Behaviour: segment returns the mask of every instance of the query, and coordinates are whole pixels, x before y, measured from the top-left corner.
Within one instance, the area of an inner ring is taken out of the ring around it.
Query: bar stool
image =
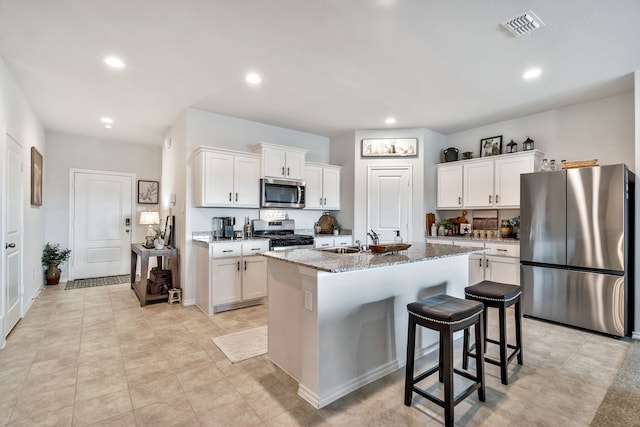
[[[465,288],[465,299],[481,302],[485,305],[483,324],[485,342],[483,351],[486,352],[487,342],[500,345],[500,360],[496,360],[485,355],[486,362],[500,367],[502,384],[508,385],[508,364],[517,356],[518,365],[523,365],[521,326],[521,286],[512,285],[485,280],[477,284]],[[499,314],[499,341],[494,340],[487,337],[487,320],[489,307],[498,308]],[[516,344],[512,345],[507,343],[506,316],[506,308],[515,305],[515,328]],[[469,333],[467,329],[464,333],[463,356],[463,369],[466,369],[469,356],[476,356],[469,351]],[[507,356],[508,349],[513,349],[512,353]]]
[[[406,372],[404,402],[405,406],[411,406],[413,392],[444,408],[445,412],[445,423],[446,427],[453,426],[454,418],[454,406],[477,390],[480,401],[485,402],[485,384],[483,351],[484,335],[484,329],[478,326],[483,322],[484,310],[483,303],[471,301],[446,295],[438,295],[414,302],[407,305],[409,317],[408,328]],[[414,365],[416,324],[439,332],[439,364],[417,376],[413,377]],[[453,333],[463,329],[468,333],[468,327],[475,325],[475,339],[481,345],[476,358],[476,376],[453,367]],[[414,385],[436,372],[439,372],[439,380],[444,383],[444,400],[443,400]],[[459,394],[454,397],[454,372],[475,382]]]
[[[178,288],[168,289],[168,301],[169,305],[172,305],[176,301],[179,305],[181,302],[181,289]]]

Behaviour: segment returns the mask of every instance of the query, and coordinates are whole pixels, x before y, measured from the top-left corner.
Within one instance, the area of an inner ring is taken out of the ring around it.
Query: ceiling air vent
[[[517,15],[503,22],[502,25],[512,34],[516,37],[526,34],[528,34],[540,27],[546,25],[533,11],[529,10],[525,12]]]

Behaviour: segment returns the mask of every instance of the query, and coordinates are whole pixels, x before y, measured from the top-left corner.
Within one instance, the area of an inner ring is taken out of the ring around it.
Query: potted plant
[[[341,224],[338,222],[336,222],[332,225],[333,229],[334,235],[339,235],[340,232],[342,228]]]
[[[71,249],[61,248],[59,244],[52,244],[47,242],[43,250],[41,259],[42,265],[48,267],[45,274],[47,285],[56,285],[59,283],[61,271],[58,266],[63,262],[67,261],[70,257]]]

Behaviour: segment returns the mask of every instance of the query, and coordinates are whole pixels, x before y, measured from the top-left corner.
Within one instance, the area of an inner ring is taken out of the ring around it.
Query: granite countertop
[[[472,253],[481,252],[482,249],[459,246],[454,246],[427,244],[419,242],[412,242],[410,248],[396,253],[376,254],[370,252],[339,254],[318,249],[299,249],[287,251],[276,251],[261,253],[262,256],[277,259],[322,271],[334,273],[347,272],[371,268],[376,268],[407,263],[417,262]]]
[[[235,243],[239,242],[260,241],[269,240],[265,237],[254,237],[242,239],[240,237],[239,239],[221,238],[217,240],[212,238],[209,233],[209,235],[195,235],[191,238],[194,242],[207,244]]]
[[[503,238],[499,237],[483,238],[475,238],[470,235],[449,235],[447,236],[427,236],[426,239],[439,239],[444,240],[469,241],[488,242],[499,243],[504,243],[519,244],[521,240],[514,238]]]

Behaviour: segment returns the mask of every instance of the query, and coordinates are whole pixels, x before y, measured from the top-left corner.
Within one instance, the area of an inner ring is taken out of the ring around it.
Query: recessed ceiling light
[[[387,124],[394,124],[396,123],[396,119],[392,117],[390,117],[385,120],[386,125]]]
[[[108,124],[106,124],[103,126],[107,129],[112,129],[112,125]]]
[[[116,68],[120,69],[125,67],[125,65],[123,61],[119,58],[115,57],[105,57],[104,59],[104,63],[114,68]]]
[[[111,118],[107,117],[103,117],[99,120],[103,123],[106,124],[110,124],[114,123],[114,120]]]
[[[245,80],[249,83],[255,85],[260,84],[262,80],[262,79],[258,74],[254,73],[250,73],[245,76]]]
[[[541,75],[541,69],[537,68],[532,68],[534,69],[530,69],[525,72],[522,77],[525,79],[532,79],[537,77]]]

